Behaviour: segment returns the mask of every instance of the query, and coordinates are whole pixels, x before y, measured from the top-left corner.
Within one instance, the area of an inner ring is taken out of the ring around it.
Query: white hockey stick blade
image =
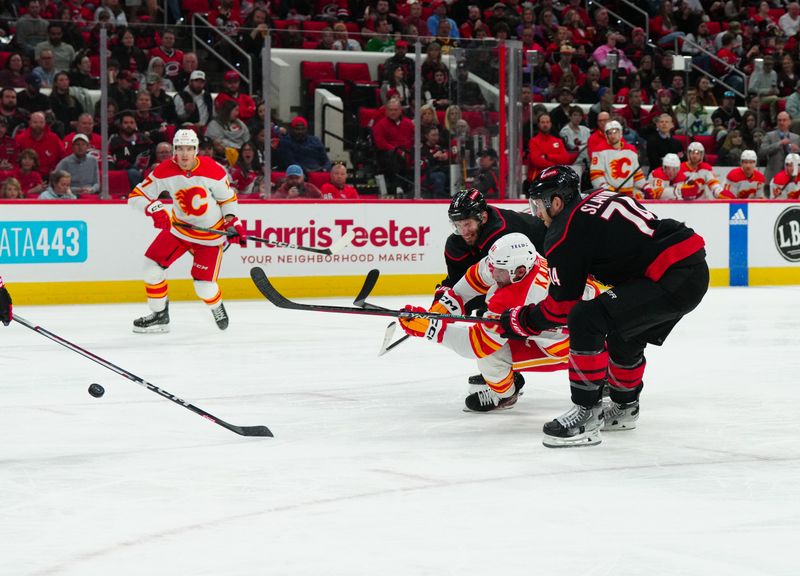
[[[339,253],[343,249],[350,245],[353,240],[355,236],[355,232],[351,229],[329,247],[330,253],[333,255]]]
[[[392,322],[387,326],[384,338],[382,343],[381,348],[378,354],[379,357],[385,354],[389,351],[389,346],[393,339],[393,337],[397,327],[397,322]]]

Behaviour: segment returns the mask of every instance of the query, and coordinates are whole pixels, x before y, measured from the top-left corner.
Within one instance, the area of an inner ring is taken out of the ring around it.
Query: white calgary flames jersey
[[[593,152],[591,160],[590,175],[592,186],[596,188],[603,188],[638,198],[646,197],[645,191],[647,187],[644,175],[639,165],[638,153],[633,146],[626,144],[621,149],[607,148]]]
[[[735,199],[742,199],[762,197],[765,184],[764,174],[757,170],[755,170],[749,179],[740,166],[730,171],[727,176],[723,191],[720,195],[720,198]]]
[[[777,199],[788,199],[797,200],[800,196],[800,175],[792,177],[790,177],[784,169],[775,175],[770,185],[770,198]]]
[[[719,197],[724,188],[715,174],[711,165],[706,162],[700,162],[694,169],[685,160],[680,166],[679,173],[683,175],[688,186],[697,185],[697,194],[695,198],[687,197],[681,198],[685,200],[712,200]]]
[[[222,229],[224,216],[235,214],[238,205],[235,191],[231,188],[227,171],[218,163],[209,156],[197,156],[195,167],[187,171],[181,169],[173,159],[164,160],[130,193],[128,202],[133,208],[143,211],[165,191],[173,198],[172,213],[172,234],[182,239],[199,244],[212,246],[224,243],[227,236],[191,230],[174,225],[182,223],[208,228]]]
[[[678,171],[674,179],[670,180],[664,170],[662,166],[652,171],[648,178],[648,183],[651,189],[651,194],[654,199],[671,200],[680,200],[682,197],[680,189],[684,181],[683,175]]]
[[[506,344],[510,346],[515,370],[545,370],[562,368],[568,357],[569,347],[568,334],[562,330],[545,331],[539,336],[532,336],[525,341],[507,340],[497,332],[498,326],[491,324],[464,324],[455,323],[448,325],[441,343],[466,358],[482,358],[490,355]],[[452,289],[466,302],[479,295],[485,295],[488,311],[487,316],[498,316],[507,309],[515,306],[540,303],[548,294],[549,280],[547,262],[540,256],[527,276],[518,282],[499,288],[493,278],[486,257],[471,267]],[[588,281],[583,299],[595,298],[600,292],[600,284]],[[541,353],[531,353],[531,347],[538,347]]]

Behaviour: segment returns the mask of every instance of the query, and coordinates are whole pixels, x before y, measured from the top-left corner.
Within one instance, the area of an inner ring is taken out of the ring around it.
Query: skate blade
[[[612,424],[607,427],[604,426],[602,429],[603,432],[610,432],[627,431],[632,430],[636,428],[637,424],[635,421],[630,423],[620,424],[615,424],[617,425]]]
[[[168,333],[170,330],[169,325],[157,325],[159,326],[147,327],[141,327],[133,326],[133,333]]]
[[[543,438],[542,442],[545,447],[552,448],[565,448],[591,446],[602,443],[602,439],[598,431],[588,434],[583,434],[569,438],[562,438],[547,436]]]

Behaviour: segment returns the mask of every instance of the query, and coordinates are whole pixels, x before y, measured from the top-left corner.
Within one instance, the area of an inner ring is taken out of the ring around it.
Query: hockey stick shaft
[[[272,432],[265,426],[238,426],[230,424],[170,393],[148,382],[136,375],[57,335],[14,314],[13,320],[68,349],[81,355],[110,370],[187,409],[214,423],[243,436],[273,437]]]
[[[303,251],[326,255],[332,255],[336,254],[351,243],[355,235],[352,229],[338,240],[332,243],[329,248],[318,248],[303,246],[292,243],[288,243],[270,240],[264,238],[246,234],[245,239],[266,244],[271,246],[287,248]],[[224,236],[231,237],[238,236],[233,230],[220,230],[192,225],[183,223],[175,223],[175,226],[197,231],[212,233]]]
[[[413,312],[402,310],[378,309],[327,305],[309,304],[298,303],[288,299],[275,289],[262,269],[254,266],[251,270],[251,277],[259,290],[271,303],[280,308],[320,312],[338,313],[403,318],[423,318],[431,320],[439,319],[459,322],[497,324],[497,319],[425,312]]]

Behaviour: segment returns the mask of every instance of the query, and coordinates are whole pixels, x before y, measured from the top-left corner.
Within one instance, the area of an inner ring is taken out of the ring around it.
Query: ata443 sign
[[[75,263],[87,261],[87,226],[85,221],[0,221],[0,263],[7,264],[54,263]]]

